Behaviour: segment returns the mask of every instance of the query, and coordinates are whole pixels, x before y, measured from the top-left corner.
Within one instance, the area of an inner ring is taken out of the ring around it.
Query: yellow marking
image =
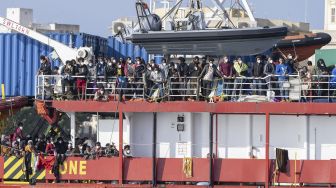
[[[23,162],[23,158],[20,158],[22,159],[18,159],[20,160],[16,162],[15,165],[14,165],[5,173],[4,178],[5,179],[6,179],[11,175],[12,175],[13,172],[16,171],[17,168],[21,168]]]
[[[79,164],[79,174],[82,175],[86,175],[86,165],[87,165],[86,161],[80,161]]]
[[[17,185],[27,185],[30,183],[28,182],[14,181],[4,181],[4,184]]]
[[[21,178],[24,174],[22,170],[21,170],[11,179],[17,180],[15,179],[20,179],[20,176]]]
[[[46,170],[44,169],[41,173],[36,179],[39,180],[45,179],[46,174]]]
[[[6,160],[4,164],[4,168],[5,168],[9,165],[11,165],[9,164],[13,162],[11,161],[13,161],[17,158],[13,156],[11,157],[10,157]]]
[[[77,175],[77,161],[70,161],[69,164],[69,174],[72,174]]]
[[[2,93],[1,91],[2,95],[2,100],[5,100],[6,99],[5,92],[5,85],[3,84],[1,84],[1,89]]]
[[[68,170],[67,165],[68,167],[67,163],[64,162],[63,166],[62,167],[61,165],[59,170],[61,175],[65,175],[67,172],[67,168]]]

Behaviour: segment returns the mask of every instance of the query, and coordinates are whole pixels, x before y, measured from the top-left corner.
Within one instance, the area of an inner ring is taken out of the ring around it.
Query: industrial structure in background
[[[310,23],[287,21],[289,20],[282,20],[261,18],[257,18],[251,19],[248,12],[244,7],[244,2],[238,1],[233,1],[236,2],[231,4],[226,0],[213,0],[218,6],[213,7],[203,6],[203,10],[207,27],[212,28],[219,28],[227,26],[222,17],[221,8],[225,9],[228,17],[231,22],[230,24],[235,26],[237,28],[260,27],[281,26],[286,26],[290,32],[295,34],[304,33],[310,32]],[[157,14],[161,18],[169,12],[180,0],[150,0],[150,9],[153,14]],[[120,18],[112,22],[112,26],[110,27],[112,35],[116,35],[121,27],[130,27],[132,28],[137,25],[137,18]],[[187,6],[182,6],[176,10],[176,14],[174,15],[177,19],[181,21],[186,20],[189,11],[189,7]],[[163,28],[167,27],[167,22],[170,19],[166,19],[166,22],[163,23]]]
[[[325,0],[325,9],[324,24],[324,28],[323,32],[325,32],[331,35],[332,37],[332,41],[322,49],[336,49],[336,0]]]
[[[6,18],[12,20],[17,23],[38,32],[45,33],[55,32],[62,33],[79,33],[80,31],[80,26],[78,25],[70,24],[50,23],[48,24],[34,23],[33,11],[32,9],[20,8],[7,8]],[[0,26],[0,33],[9,33],[12,31],[2,26]]]
[[[324,59],[325,63],[329,66],[333,66],[336,62],[335,63],[336,55],[336,0],[324,0],[325,5],[324,18],[324,29],[322,30],[313,30],[313,32],[323,32],[329,34],[332,38],[330,43],[321,48],[321,50],[316,50],[316,53],[310,58],[308,59],[315,63],[318,59]]]

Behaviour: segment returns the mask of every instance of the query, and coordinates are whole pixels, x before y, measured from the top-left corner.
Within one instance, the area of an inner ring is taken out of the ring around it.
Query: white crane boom
[[[27,36],[40,42],[52,47],[64,65],[66,61],[71,60],[76,60],[78,51],[77,49],[71,48],[62,43],[61,43],[46,36],[42,34],[30,29],[15,22],[6,18],[0,17],[0,24],[11,30],[13,30],[17,32]]]

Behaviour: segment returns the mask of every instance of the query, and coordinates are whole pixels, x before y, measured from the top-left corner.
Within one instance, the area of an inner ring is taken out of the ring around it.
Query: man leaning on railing
[[[239,97],[243,95],[243,90],[246,74],[247,76],[248,66],[248,65],[242,61],[243,60],[239,57],[238,59],[234,61],[234,66],[235,76],[233,94],[233,100],[235,101],[239,99]],[[238,95],[237,94],[239,91],[239,96]]]
[[[213,83],[214,79],[216,76],[222,78],[222,76],[221,74],[214,63],[214,59],[213,58],[209,58],[208,60],[208,64],[206,65],[201,73],[199,78],[202,78],[203,83],[202,88],[202,94],[205,99],[207,98],[211,98],[210,94],[216,91],[213,91],[214,86]]]

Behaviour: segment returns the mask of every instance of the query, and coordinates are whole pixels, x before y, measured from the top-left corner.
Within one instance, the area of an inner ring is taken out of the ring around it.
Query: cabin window
[[[335,8],[331,8],[331,22],[334,23],[335,23],[336,19],[336,12]]]

